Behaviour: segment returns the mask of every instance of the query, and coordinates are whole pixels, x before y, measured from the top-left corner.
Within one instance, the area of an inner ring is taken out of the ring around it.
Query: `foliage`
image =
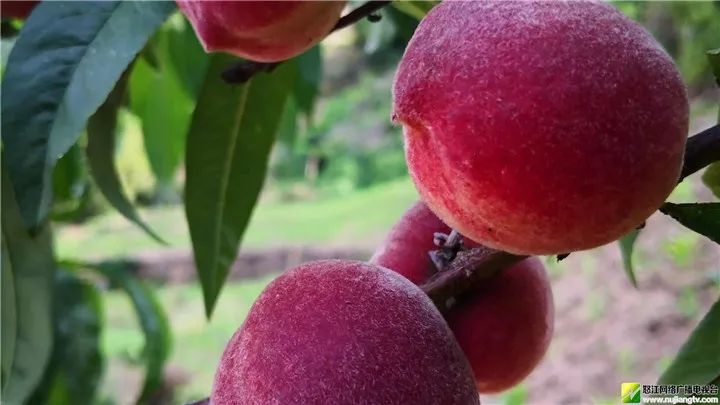
[[[52,315],[51,311],[52,283],[55,267],[51,241],[50,227],[44,226],[34,237],[27,232],[21,218],[20,209],[14,197],[11,182],[3,166],[2,175],[2,344],[2,393],[4,403],[13,404],[23,403],[30,395],[42,376],[51,354],[52,346]]]
[[[123,102],[127,84],[127,75],[123,75],[109,95],[107,99],[89,120],[87,125],[88,143],[86,148],[87,162],[94,179],[100,190],[113,207],[126,218],[140,227],[156,240],[161,240],[140,218],[132,204],[128,199],[123,191],[119,176],[114,164],[117,118],[119,109]]]
[[[681,349],[673,362],[660,378],[658,384],[704,384],[717,383],[717,379],[720,378],[720,346],[718,342],[720,338],[720,328],[717,327],[720,322],[720,299],[712,307]]]
[[[620,248],[623,260],[623,265],[629,280],[633,286],[637,288],[637,281],[634,273],[633,262],[632,256],[635,243],[641,230],[637,229],[626,235],[618,241]]]
[[[254,78],[242,86],[230,87],[221,80],[220,74],[233,59],[224,55],[217,55],[212,58],[198,101],[188,139],[188,152],[186,156],[187,180],[185,198],[187,216],[200,280],[205,293],[207,313],[209,317],[220,290],[238,250],[239,244],[263,184],[271,148],[274,143],[281,111],[294,83],[297,67],[296,63],[286,63],[270,74]]]
[[[24,220],[33,229],[40,227],[47,215],[51,201],[50,179],[56,162],[77,140],[89,117],[105,99],[122,73],[152,32],[174,8],[173,3],[107,1],[83,3],[67,2],[44,2],[38,6],[26,23],[9,56],[3,79],[2,106],[2,138],[4,147],[14,152],[6,154],[6,164],[14,183],[15,191]],[[92,87],[85,84],[92,77]]]
[[[171,336],[167,318],[154,293],[146,284],[138,280],[127,271],[122,263],[109,262],[91,266],[106,277],[113,287],[123,290],[131,301],[145,337],[145,345],[141,356],[146,365],[145,379],[142,385],[142,389],[138,401],[140,403],[152,403],[155,391],[162,382],[164,365],[169,356],[171,349]]]
[[[54,346],[50,362],[42,380],[29,403],[76,404],[91,404],[98,388],[104,366],[104,360],[100,347],[100,337],[103,325],[102,300],[97,287],[66,270],[60,268],[56,273],[54,285],[53,320],[53,334]]]

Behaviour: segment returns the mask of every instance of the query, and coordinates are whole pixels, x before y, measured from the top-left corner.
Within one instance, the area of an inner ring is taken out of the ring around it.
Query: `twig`
[[[267,63],[248,61],[241,61],[232,65],[222,72],[221,76],[226,83],[231,84],[241,84],[247,82],[251,77],[260,72],[270,72],[284,61]],[[369,1],[339,19],[337,23],[328,34],[346,27],[374,14],[383,7],[391,3],[391,1]]]
[[[680,182],[686,177],[698,171],[716,161],[720,161],[720,125],[715,125],[691,137],[687,141],[685,151],[685,159],[681,173]]]
[[[462,294],[480,282],[491,278],[504,269],[527,257],[515,255],[506,252],[484,247],[480,247],[459,252],[454,260],[448,265],[446,269],[438,273],[420,287],[429,296],[441,312],[446,312],[449,307],[449,301]]]
[[[481,247],[459,252],[455,259],[423,285],[421,287],[433,301],[441,312],[446,312],[451,304],[453,299],[467,291],[477,284],[494,276],[504,269],[523,259],[528,256],[519,256],[485,247]],[[689,138],[686,144],[685,159],[680,180],[698,171],[716,161],[720,161],[720,126],[716,125]],[[564,259],[568,254],[558,255],[558,260]]]
[[[355,23],[361,20],[365,17],[370,16],[383,7],[391,3],[391,1],[368,1],[368,2],[357,8],[341,18],[339,20],[330,32],[333,32],[339,30]]]

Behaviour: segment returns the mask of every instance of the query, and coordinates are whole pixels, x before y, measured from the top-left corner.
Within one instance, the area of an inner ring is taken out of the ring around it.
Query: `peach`
[[[4,19],[5,18],[10,17],[22,19],[26,19],[39,2],[38,0],[9,1],[5,0],[0,3],[0,13]]]
[[[547,350],[553,333],[554,313],[552,293],[546,273],[539,259],[533,256],[503,271],[495,277],[476,286],[462,296],[456,298],[456,303],[446,315],[446,319],[470,363],[474,373],[478,390],[482,393],[493,393],[505,390],[521,382],[538,364]],[[388,238],[370,262],[394,270],[416,284],[423,284],[433,273],[427,251],[437,249],[433,243],[433,232],[449,233],[450,229],[422,203],[415,203],[389,233]],[[478,243],[465,239],[465,247],[477,247]]]
[[[568,1],[445,1],[433,9],[419,25],[405,52],[396,75],[393,94],[393,117],[403,125],[408,167],[423,200],[445,223],[484,245],[517,254],[557,254],[596,247],[617,239],[640,224],[663,202],[678,181],[688,127],[688,104],[685,86],[672,60],[646,30],[604,2]]]
[[[274,62],[288,59],[300,54],[322,40],[337,22],[346,2],[341,1],[217,1],[177,0],[178,6],[190,21],[200,41],[207,52],[223,51],[258,62]]]
[[[328,260],[307,263],[286,272],[269,285],[254,304],[246,320],[227,345],[217,370],[211,400],[214,405],[243,404],[479,404],[479,397],[474,385],[472,372],[445,321],[429,299],[420,289],[399,275],[382,267],[354,261]]]

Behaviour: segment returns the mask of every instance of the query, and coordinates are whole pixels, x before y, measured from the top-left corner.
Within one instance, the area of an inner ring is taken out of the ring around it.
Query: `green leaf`
[[[176,13],[167,22],[163,27],[164,31],[167,36],[167,42],[166,51],[169,58],[162,62],[172,70],[179,79],[185,91],[192,100],[196,99],[203,83],[210,57],[204,50],[188,20],[181,13]]]
[[[720,199],[720,162],[715,162],[709,166],[705,171],[702,176],[702,180],[705,185],[709,188],[716,197]]]
[[[720,203],[687,203],[683,204],[665,203],[660,208],[661,212],[672,217],[686,227],[694,231],[707,237],[715,242],[720,244]]]
[[[402,12],[418,20],[422,20],[427,13],[436,5],[438,4],[438,1],[419,1],[395,1],[391,3],[393,7]]]
[[[708,50],[706,53],[713,73],[719,86],[720,86],[720,48],[716,48],[718,49]]]
[[[45,403],[74,405],[93,404],[104,367],[104,361],[100,345],[100,338],[103,322],[101,297],[97,288],[66,270],[60,269],[55,279],[53,306],[54,310],[54,339],[55,343],[50,363],[46,371],[44,379],[33,396],[31,403]]]
[[[212,58],[205,81],[198,100],[187,142],[185,204],[187,218],[194,251],[195,262],[203,290],[207,315],[210,316],[222,285],[237,254],[240,242],[263,184],[270,154],[286,99],[293,86],[295,68],[292,61],[281,65],[271,74],[259,74],[242,86],[229,86],[220,79],[220,73],[236,59],[217,53]]]
[[[298,130],[297,121],[298,109],[295,100],[291,97],[289,97],[286,102],[281,117],[277,132],[277,139],[287,145],[292,145],[297,135]]]
[[[95,1],[91,2],[43,1],[34,11],[23,27],[10,55],[2,83],[2,137],[7,166],[26,225],[35,230],[44,220],[50,207],[52,170],[57,160],[76,142],[88,119],[103,102],[122,73],[156,28],[176,7],[174,2]]]
[[[633,287],[637,288],[637,281],[634,272],[632,258],[635,243],[640,231],[639,229],[635,229],[624,236],[620,239],[618,241],[622,256],[624,269]]]
[[[52,281],[55,267],[50,229],[46,224],[35,236],[30,236],[25,229],[7,172],[3,166],[2,175],[2,265],[2,403],[11,405],[24,403],[40,380],[51,354],[52,346],[52,319],[51,315]]]
[[[143,355],[146,365],[146,373],[138,403],[151,403],[151,396],[161,384],[164,366],[171,352],[172,338],[167,317],[153,290],[146,284],[136,278],[126,270],[124,263],[117,263],[107,262],[92,267],[106,276],[111,282],[113,287],[120,288],[126,292],[132,303],[139,320],[145,339],[145,345]]]
[[[203,77],[208,58],[204,53],[200,55],[185,55],[179,41],[184,40],[182,33],[173,28],[175,19],[171,19],[158,34],[154,40],[156,46],[157,70],[141,58],[137,63],[130,80],[130,98],[132,111],[141,119],[145,146],[151,168],[155,176],[162,185],[171,185],[184,154],[185,140],[194,108],[195,92],[193,80],[198,80],[195,76]],[[176,69],[175,63],[192,63],[192,69],[188,68]],[[199,58],[195,61],[183,60],[194,56]],[[186,76],[183,81],[179,75],[181,73]]]
[[[681,348],[676,357],[668,368],[659,379],[658,384],[708,384],[717,380],[720,375],[720,299],[712,307]]]
[[[716,84],[720,87],[720,48],[710,50],[706,52],[712,71],[716,80]],[[718,122],[720,125],[720,107],[718,110]],[[718,195],[714,189],[713,192]]]
[[[55,203],[70,202],[78,200],[81,196],[87,185],[87,174],[84,165],[82,153],[79,146],[76,144],[61,158],[58,161],[53,173],[53,194]]]
[[[124,99],[128,76],[124,74],[106,100],[89,120],[87,128],[88,138],[88,144],[86,150],[87,159],[90,171],[96,184],[104,196],[113,207],[126,218],[137,225],[158,242],[165,243],[157,234],[144,223],[124,192],[118,173],[114,164],[117,120],[117,116]]]
[[[17,335],[17,314],[16,299],[13,276],[8,252],[3,237],[2,242],[2,267],[0,267],[1,276],[0,283],[0,302],[2,306],[0,308],[2,324],[0,330],[1,337],[0,354],[1,368],[0,379],[1,385],[4,389],[7,378],[11,375]]]
[[[313,114],[315,104],[319,90],[323,72],[322,57],[320,47],[316,45],[296,58],[297,62],[298,73],[293,91],[293,96],[299,110],[306,114],[306,117],[311,118]]]

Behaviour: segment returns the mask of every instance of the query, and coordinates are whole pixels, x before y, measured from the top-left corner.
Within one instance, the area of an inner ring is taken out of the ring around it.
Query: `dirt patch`
[[[305,262],[324,259],[336,259],[367,260],[371,253],[364,249],[357,249],[330,247],[324,248],[314,247],[294,246],[242,251],[233,265],[228,280],[236,280],[263,277],[298,265]],[[127,263],[139,276],[145,279],[160,283],[184,283],[196,280],[196,269],[191,252],[182,248],[141,253]]]
[[[648,223],[648,230],[638,241],[636,272],[639,286],[637,290],[633,288],[623,271],[618,247],[614,244],[590,251],[572,255],[552,270],[556,313],[555,333],[550,349],[542,363],[525,382],[528,393],[527,402],[531,404],[575,404],[618,403],[621,382],[636,382],[654,384],[687,337],[718,296],[718,281],[720,277],[720,250],[717,245],[702,237],[695,246],[691,260],[682,267],[663,252],[663,244],[683,230],[671,220],[661,215],[655,215]],[[485,404],[502,402],[499,397],[489,396],[482,399]]]

